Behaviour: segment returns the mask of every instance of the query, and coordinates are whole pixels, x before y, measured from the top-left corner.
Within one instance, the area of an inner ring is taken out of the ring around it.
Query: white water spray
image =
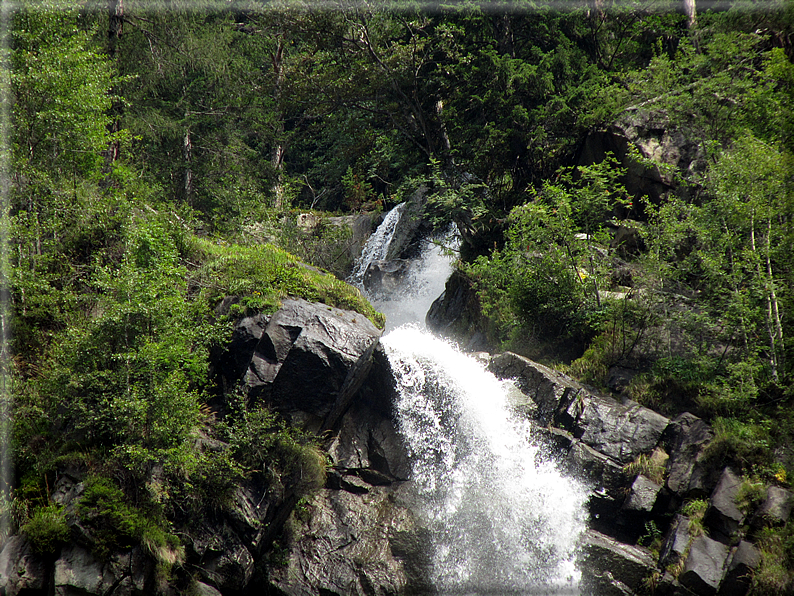
[[[364,275],[368,267],[373,261],[385,259],[387,256],[391,242],[398,224],[406,207],[407,203],[400,203],[389,212],[374,233],[370,236],[362,249],[361,255],[357,262],[353,272],[349,278],[349,282],[360,287],[362,284]]]
[[[432,300],[439,296],[452,269],[450,255],[431,243],[411,266],[403,287],[390,296],[373,298],[373,305],[387,316],[386,333],[382,339],[398,384],[397,419],[412,461],[412,477],[419,503],[418,515],[431,534],[428,550],[432,559],[432,581],[439,593],[465,596],[550,594],[578,594],[580,574],[575,563],[580,534],[584,531],[586,491],[580,483],[563,475],[552,461],[543,458],[539,445],[532,440],[531,423],[514,412],[508,403],[509,383],[498,380],[475,359],[458,351],[454,346],[421,329]],[[389,243],[395,225],[383,229],[391,213],[373,236],[373,242]],[[386,249],[370,248],[370,254],[385,254]]]
[[[532,441],[530,423],[513,412],[508,402],[508,386],[485,370],[483,366],[448,343],[411,326],[398,328],[383,338],[398,385],[397,415],[401,433],[406,441],[412,463],[412,478],[419,496],[420,516],[432,534],[433,582],[442,594],[577,594],[580,575],[575,564],[578,539],[585,526],[584,518],[585,488],[561,474],[554,463],[543,458],[539,446]]]

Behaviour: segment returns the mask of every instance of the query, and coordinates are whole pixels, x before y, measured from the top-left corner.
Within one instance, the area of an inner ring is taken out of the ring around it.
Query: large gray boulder
[[[370,486],[365,493],[345,490],[322,490],[311,500],[301,518],[293,521],[286,534],[287,561],[271,570],[269,577],[270,586],[289,596],[343,595],[348,596],[382,596],[405,593],[430,593],[422,588],[422,574],[415,571],[424,565],[421,543],[412,515],[398,495],[388,488]]]
[[[654,558],[649,550],[642,547],[625,544],[594,530],[589,530],[584,534],[581,565],[584,577],[584,593],[597,595],[632,594],[640,590],[644,582],[656,569]]]
[[[752,585],[752,575],[760,563],[761,557],[760,552],[756,546],[746,541],[740,541],[737,547],[733,550],[723,579],[721,583],[719,592],[720,596],[746,596]]]
[[[27,539],[22,536],[11,536],[5,540],[0,551],[0,592],[6,596],[15,596],[26,594],[46,593],[46,589],[48,585],[48,576],[47,567],[43,559],[33,551]]]
[[[704,536],[693,539],[683,571],[679,578],[679,582],[698,596],[709,596],[715,594],[722,579],[725,563],[728,556],[728,547],[721,543]]]
[[[513,378],[521,391],[530,397],[538,406],[536,417],[540,423],[545,424],[552,422],[557,412],[575,400],[578,395],[584,391],[582,387],[572,379],[550,368],[519,355],[511,352],[505,352],[492,357],[487,368],[500,379]]]
[[[742,480],[728,468],[725,468],[716,487],[713,492],[704,517],[704,523],[711,531],[711,536],[717,540],[726,544],[732,544],[744,520],[744,514],[737,506],[736,502]]]
[[[707,496],[712,488],[708,466],[702,455],[705,448],[712,439],[714,434],[710,427],[703,421],[690,413],[686,412],[677,416],[671,421],[662,438],[665,448],[669,455],[666,485],[670,491],[682,498],[701,498]]]
[[[330,429],[336,424],[361,386],[370,368],[372,355],[381,333],[364,315],[298,299],[283,300],[282,308],[269,318],[257,315],[243,319],[236,327],[233,342],[244,350],[244,356],[229,355],[221,359],[222,374],[230,381],[242,372],[242,383],[250,398],[262,401],[294,422],[315,431]]]
[[[396,291],[401,285],[409,272],[411,262],[406,259],[394,259],[392,260],[375,260],[370,263],[364,273],[363,280],[363,285],[369,296],[376,296],[380,294],[390,294]]]
[[[621,404],[609,399],[595,397],[582,399],[581,413],[576,419],[574,425],[574,434],[580,436],[582,441],[598,451],[607,455],[623,465],[636,459],[639,455],[651,452],[657,445],[669,421],[666,417],[634,403]]]

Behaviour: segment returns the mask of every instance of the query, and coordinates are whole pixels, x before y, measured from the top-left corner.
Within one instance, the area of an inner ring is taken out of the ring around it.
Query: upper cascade
[[[349,279],[352,284],[361,287],[365,273],[373,261],[386,259],[389,254],[389,249],[402,216],[408,203],[403,202],[392,209],[385,217],[383,221],[366,242],[355,268]]]

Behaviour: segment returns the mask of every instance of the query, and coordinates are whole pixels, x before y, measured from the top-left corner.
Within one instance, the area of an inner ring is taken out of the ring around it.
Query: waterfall
[[[387,214],[382,222],[374,233],[370,236],[362,249],[361,255],[357,262],[353,272],[348,280],[352,285],[361,286],[365,272],[371,263],[376,260],[381,260],[387,257],[391,242],[398,224],[406,207],[407,203],[400,203]]]
[[[399,429],[405,439],[412,464],[412,478],[418,494],[419,515],[432,537],[433,583],[441,594],[577,594],[579,575],[575,562],[578,537],[584,529],[585,488],[561,474],[553,462],[544,458],[528,421],[513,412],[508,399],[510,384],[498,380],[473,358],[458,351],[454,346],[414,327],[404,326],[382,338],[398,385],[397,414]]]
[[[432,561],[431,579],[439,593],[471,596],[529,594],[577,594],[580,575],[575,562],[579,537],[585,528],[586,489],[575,480],[562,474],[553,461],[544,458],[529,421],[516,414],[510,404],[511,383],[497,380],[479,361],[420,328],[432,300],[440,294],[452,269],[450,257],[435,244],[429,244],[411,266],[402,288],[389,297],[372,297],[373,304],[387,316],[387,328],[382,340],[397,381],[396,419],[411,458],[418,517],[429,532],[428,553]],[[389,242],[389,231],[378,229],[375,242]],[[385,249],[369,248],[369,254],[385,254]]]

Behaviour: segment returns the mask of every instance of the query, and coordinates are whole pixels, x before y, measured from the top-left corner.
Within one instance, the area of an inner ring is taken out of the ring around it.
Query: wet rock
[[[689,518],[680,514],[676,514],[665,537],[660,550],[659,565],[663,568],[676,563],[684,556],[692,539],[689,533]]]
[[[392,422],[368,406],[358,404],[343,417],[338,434],[333,439],[328,448],[328,452],[335,466],[347,470],[371,470],[392,479],[407,479],[410,471],[408,457],[402,440]]]
[[[258,340],[243,377],[244,384],[251,398],[260,399],[295,422],[314,430],[327,429],[333,427],[349,405],[362,384],[371,365],[371,358],[381,332],[361,314],[295,299],[283,301],[282,308],[271,317]],[[252,338],[258,328],[253,322],[248,328]]]
[[[580,441],[575,441],[570,448],[567,459],[567,465],[568,469],[587,482],[590,486],[593,492],[607,495],[612,499],[622,501],[623,492],[626,482],[626,475],[622,467],[612,459]]]
[[[792,507],[792,492],[775,486],[769,486],[766,497],[751,521],[751,526],[755,529],[772,526],[774,527],[784,525],[791,515]]]
[[[744,519],[744,514],[737,508],[736,501],[742,480],[728,468],[725,468],[720,479],[711,496],[710,502],[704,517],[704,524],[711,529],[711,536],[725,544],[731,544],[738,532]]]
[[[582,411],[575,422],[574,434],[580,436],[582,441],[602,453],[622,464],[629,463],[642,454],[651,452],[656,446],[669,422],[667,418],[653,411],[633,403],[625,405],[603,398],[584,399]]]
[[[573,402],[583,389],[578,383],[556,371],[512,352],[506,352],[493,356],[487,368],[499,378],[514,378],[518,387],[538,405],[537,415],[538,421],[544,424],[550,423],[558,410]]]
[[[752,544],[746,541],[740,541],[738,545],[734,550],[728,564],[724,578],[721,583],[719,591],[720,596],[745,596],[748,592],[752,584],[752,574],[759,565],[761,556],[759,550]]]
[[[390,261],[382,260],[376,260],[371,262],[364,273],[363,280],[363,284],[369,295],[390,294],[400,287],[409,271],[411,262],[404,259],[394,259]]]
[[[668,462],[668,472],[666,486],[672,492],[682,497],[702,497],[707,495],[711,489],[708,479],[709,475],[701,456],[704,448],[713,438],[713,432],[709,426],[699,418],[690,413],[686,412],[672,419],[662,438],[666,450],[670,455]]]
[[[656,570],[655,562],[649,550],[642,547],[624,544],[594,530],[588,530],[583,539],[583,558],[581,562],[585,587],[583,593],[604,594],[621,594],[623,587],[628,588],[632,593],[640,590],[644,580]]]
[[[693,540],[682,574],[679,578],[679,582],[698,596],[708,596],[716,593],[723,575],[723,570],[728,554],[728,547],[721,543],[704,536],[701,536]]]
[[[439,335],[454,340],[466,351],[488,350],[489,345],[485,331],[487,322],[482,314],[476,293],[469,280],[458,270],[454,270],[447,281],[444,292],[433,302],[427,313],[425,320],[428,329]]]
[[[17,596],[23,594],[34,594],[38,593],[45,594],[48,583],[48,576],[47,567],[43,559],[32,551],[30,544],[24,536],[11,536],[5,540],[0,551],[0,592],[6,596]]]
[[[631,486],[630,491],[623,506],[624,510],[640,513],[650,513],[655,505],[661,486],[646,477],[642,475],[638,475]]]

